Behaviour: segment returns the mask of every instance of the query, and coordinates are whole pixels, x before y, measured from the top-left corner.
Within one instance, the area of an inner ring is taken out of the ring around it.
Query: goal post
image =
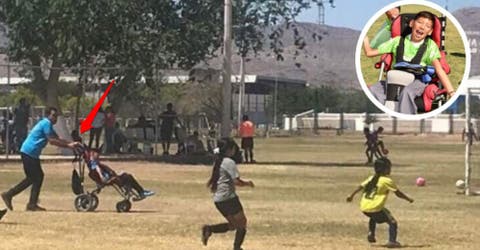
[[[480,92],[480,80],[476,81],[469,81],[465,93],[465,127],[462,135],[465,139],[465,181],[464,179],[465,187],[465,195],[476,195],[480,194],[480,192],[472,190],[472,170],[476,167],[472,158],[472,153],[474,142],[478,137],[477,124],[479,116],[479,110],[478,106],[480,99],[479,100]]]

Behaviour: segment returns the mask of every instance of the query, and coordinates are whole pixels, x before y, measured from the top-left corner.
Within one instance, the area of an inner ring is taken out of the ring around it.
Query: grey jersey
[[[219,178],[217,182],[217,189],[213,196],[214,202],[219,202],[227,200],[236,197],[234,179],[240,177],[236,164],[232,159],[225,157],[222,162],[219,171]]]

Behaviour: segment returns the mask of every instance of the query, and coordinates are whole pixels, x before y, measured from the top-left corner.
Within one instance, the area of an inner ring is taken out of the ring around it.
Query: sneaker
[[[6,193],[2,193],[1,196],[5,204],[9,210],[13,211],[12,201],[12,197],[10,196]]]
[[[367,237],[368,242],[371,243],[375,243],[376,241],[375,236],[374,235],[369,233]]]
[[[2,209],[4,210],[0,210],[0,221],[7,212],[7,209]]]
[[[397,241],[393,242],[389,241],[385,246],[388,248],[397,248],[401,247],[401,244],[398,242]]]
[[[32,205],[28,204],[26,208],[26,211],[46,211],[46,209],[37,205],[38,204]]]
[[[144,190],[142,194],[141,195],[141,196],[146,197],[151,196],[155,194],[155,192],[148,190]]]
[[[204,225],[202,228],[201,240],[202,240],[203,245],[207,245],[208,240],[212,233],[210,230],[209,226],[208,225]]]

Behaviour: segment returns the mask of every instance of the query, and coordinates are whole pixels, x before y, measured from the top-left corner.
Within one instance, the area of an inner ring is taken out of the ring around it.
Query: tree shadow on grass
[[[394,248],[412,248],[416,249],[421,248],[429,248],[433,246],[429,244],[406,244]],[[387,244],[383,244],[379,245],[372,245],[372,247],[377,248],[389,248]]]
[[[365,162],[314,162],[292,161],[282,161],[274,162],[267,161],[265,162],[257,162],[252,165],[282,165],[303,166],[324,167],[345,167],[370,168],[374,165],[372,164],[365,164]],[[404,167],[409,165],[401,164],[395,164],[395,166]]]

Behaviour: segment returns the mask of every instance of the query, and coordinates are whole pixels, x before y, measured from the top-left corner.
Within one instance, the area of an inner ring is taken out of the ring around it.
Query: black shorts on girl
[[[238,196],[234,197],[234,198],[219,202],[215,202],[215,205],[219,212],[225,217],[229,216],[230,215],[234,215],[238,213],[243,210],[242,204],[240,202]]]
[[[368,213],[369,212],[364,212],[364,214],[374,220],[378,224],[387,222],[388,223],[394,222],[395,220],[394,218],[388,209],[384,208],[381,211]]]

